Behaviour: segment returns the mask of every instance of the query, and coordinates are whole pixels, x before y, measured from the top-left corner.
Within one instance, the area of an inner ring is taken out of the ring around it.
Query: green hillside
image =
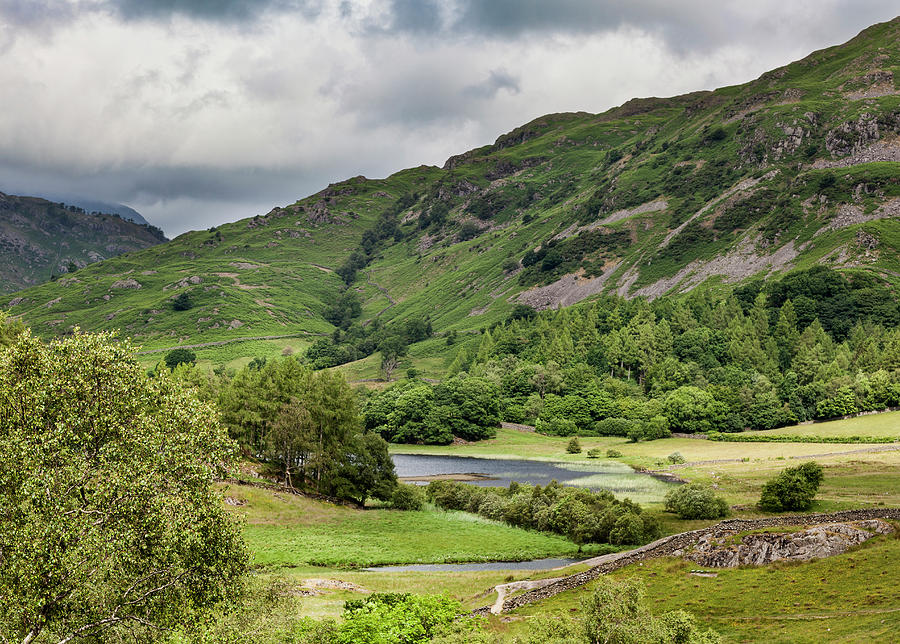
[[[540,308],[571,304],[601,292],[650,297],[824,264],[846,271],[865,271],[894,286],[900,269],[900,18],[869,28],[848,43],[814,53],[747,84],[664,99],[636,99],[602,114],[575,113],[547,115],[503,135],[495,143],[450,158],[442,168],[421,165],[376,181],[357,176],[264,215],[181,236],[171,242],[90,265],[59,281],[30,288],[0,302],[40,334],[49,335],[72,329],[119,329],[149,350],[243,339],[332,333],[335,316],[329,313],[347,283],[362,301],[360,324],[377,318],[388,324],[429,316],[436,332],[475,330],[506,317],[518,301]],[[212,359],[235,358],[259,350],[257,341],[244,347],[221,345],[204,353]],[[189,307],[173,307],[180,294],[189,293]]]
[[[41,198],[16,196],[0,193],[0,292],[9,293],[47,281],[56,276],[126,252],[140,250],[166,241],[162,231],[145,223],[141,224],[122,219],[119,215],[99,212],[88,213],[83,208],[49,201]]]

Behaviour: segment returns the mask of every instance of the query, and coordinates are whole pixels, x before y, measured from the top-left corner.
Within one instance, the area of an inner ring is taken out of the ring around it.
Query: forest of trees
[[[477,347],[461,345],[450,367],[450,375],[465,373],[496,394],[502,421],[534,423],[539,431],[562,435],[620,435],[636,440],[666,437],[672,432],[734,432],[746,429],[764,429],[900,405],[900,313],[894,292],[877,278],[864,274],[845,275],[823,267],[792,273],[778,281],[751,283],[721,295],[697,294],[648,301],[609,297],[561,310],[530,313],[518,307],[506,322],[484,330]],[[422,383],[397,385],[369,399],[364,413],[375,417],[380,406],[414,396],[426,402],[437,394],[438,387]],[[400,431],[403,410],[397,409],[393,423],[367,421],[389,439],[407,442],[449,442],[449,436],[432,431]]]

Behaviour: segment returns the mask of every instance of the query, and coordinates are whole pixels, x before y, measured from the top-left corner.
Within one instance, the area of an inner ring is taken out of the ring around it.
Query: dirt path
[[[495,589],[497,593],[497,599],[490,609],[491,614],[498,614],[502,613],[506,597],[508,595],[521,590],[532,590],[546,586],[561,580],[563,578],[551,578],[549,579],[520,581],[497,585]]]

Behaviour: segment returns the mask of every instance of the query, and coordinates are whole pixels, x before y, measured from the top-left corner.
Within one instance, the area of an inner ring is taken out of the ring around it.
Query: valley
[[[27,235],[0,222],[0,279],[0,640],[26,644],[96,642],[348,644],[517,644],[783,642],[893,642],[900,623],[900,594],[895,581],[900,545],[900,17],[743,84],[665,98],[636,98],[608,111],[547,114],[501,135],[494,143],[378,179],[356,176],[264,213],[165,239],[157,228],[32,198],[0,195],[0,210]]]

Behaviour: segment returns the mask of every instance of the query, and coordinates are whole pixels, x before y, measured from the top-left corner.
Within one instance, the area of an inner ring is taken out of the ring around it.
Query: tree
[[[712,519],[729,516],[729,508],[726,502],[715,494],[712,488],[699,484],[694,483],[679,486],[669,491],[665,497],[665,510],[677,514],[680,519]]]
[[[221,601],[234,596],[249,559],[237,527],[226,515],[220,494],[211,487],[214,478],[224,475],[236,449],[218,424],[216,411],[164,371],[151,379],[143,372],[128,342],[114,342],[111,334],[79,334],[45,345],[27,331],[0,355],[0,505],[0,640],[30,642],[39,637],[60,642],[93,637],[110,638],[153,639],[156,629],[187,623]]]
[[[762,510],[774,512],[797,510],[801,511],[808,510],[811,506],[816,493],[824,477],[822,466],[813,461],[809,461],[801,465],[785,469],[764,485],[758,505]]]
[[[223,419],[242,446],[251,453],[264,454],[282,467],[287,484],[313,490],[317,493],[363,503],[367,496],[384,497],[386,486],[392,491],[396,481],[391,463],[384,463],[387,447],[381,437],[364,433],[357,411],[354,394],[341,373],[326,371],[312,371],[293,357],[268,362],[258,371],[246,369],[238,373],[219,397]]]
[[[495,384],[485,379],[471,376],[458,375],[443,382],[435,388],[434,395],[436,410],[440,423],[448,428],[453,435],[468,440],[478,440],[495,437],[500,421],[500,392]]]
[[[194,364],[196,361],[196,354],[189,349],[183,348],[176,348],[166,353],[164,360],[166,365],[169,369],[173,369],[179,365],[184,363],[189,364]]]

